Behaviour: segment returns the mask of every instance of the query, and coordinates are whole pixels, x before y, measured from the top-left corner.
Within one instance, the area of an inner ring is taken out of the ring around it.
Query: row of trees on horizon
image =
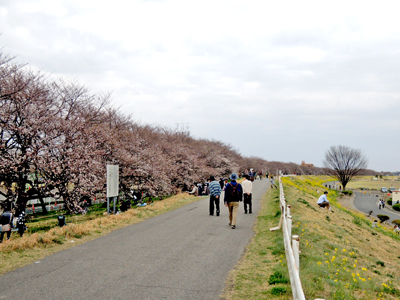
[[[230,145],[219,141],[194,138],[185,133],[179,132],[163,127],[138,124],[129,116],[112,107],[109,94],[92,94],[84,86],[64,80],[51,81],[40,72],[33,71],[24,64],[15,63],[13,58],[0,52],[0,180],[2,184],[0,192],[8,201],[15,201],[17,212],[24,210],[29,199],[41,199],[44,208],[43,198],[50,196],[64,201],[71,213],[79,210],[83,199],[105,193],[106,173],[106,164],[120,165],[120,189],[122,197],[129,198],[133,196],[132,191],[144,193],[150,196],[163,196],[172,194],[194,183],[204,181],[208,176],[226,177],[231,173],[253,168],[258,172],[275,174],[278,169],[288,174],[309,174],[318,175],[327,173],[322,168],[301,166],[297,164],[270,161],[257,157],[244,157]]]

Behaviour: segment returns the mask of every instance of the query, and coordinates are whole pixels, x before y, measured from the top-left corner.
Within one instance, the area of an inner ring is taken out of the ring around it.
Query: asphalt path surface
[[[357,210],[361,211],[367,214],[371,211],[374,211],[371,215],[375,217],[379,214],[387,215],[390,218],[389,221],[390,222],[397,219],[400,219],[400,213],[394,211],[386,202],[385,208],[379,209],[378,201],[382,198],[381,193],[371,192],[373,193],[354,192],[355,196],[354,203],[353,203]]]
[[[0,277],[0,299],[83,299],[87,300],[98,299],[218,299],[224,288],[228,272],[234,268],[254,234],[253,226],[260,207],[260,198],[269,188],[269,182],[265,179],[253,182],[253,214],[244,214],[243,203],[240,204],[236,230],[229,227],[228,210],[221,201],[221,213],[219,217],[209,215],[209,197],[204,197],[200,200],[175,210],[113,232],[100,238],[52,255],[32,264],[8,273]]]

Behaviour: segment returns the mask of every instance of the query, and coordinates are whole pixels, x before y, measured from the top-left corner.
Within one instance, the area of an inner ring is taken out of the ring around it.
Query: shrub
[[[397,225],[400,226],[400,219],[396,219],[398,220],[393,220],[392,223]]]
[[[285,277],[284,277],[282,273],[278,271],[275,271],[275,273],[269,277],[268,283],[271,285],[273,284],[282,283],[287,283],[290,281]]]
[[[400,211],[400,203],[398,204],[393,205],[393,209],[397,211]]]
[[[377,261],[376,264],[381,266],[384,267],[385,267],[385,263],[381,261]]]
[[[280,296],[278,295],[286,294],[287,292],[286,288],[282,287],[274,287],[273,289],[272,287],[271,294],[273,295]]]
[[[392,205],[392,200],[391,197],[388,201],[387,199],[387,203],[390,205]]]
[[[379,214],[378,216],[377,214],[377,217],[380,221],[382,223],[390,219],[389,216],[385,215],[383,215]]]
[[[344,196],[345,195],[349,195],[350,197],[353,193],[353,191],[343,191]]]

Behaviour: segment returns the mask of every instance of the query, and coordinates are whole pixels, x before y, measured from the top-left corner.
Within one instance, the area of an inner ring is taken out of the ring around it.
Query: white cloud
[[[177,122],[190,123],[191,131],[197,137],[216,139],[231,143],[245,155],[257,155],[267,159],[300,162],[304,160],[320,165],[325,150],[331,145],[344,144],[365,150],[370,158],[370,167],[379,170],[400,170],[395,149],[399,148],[400,143],[390,138],[400,130],[396,112],[400,111],[400,91],[398,70],[400,66],[400,20],[397,15],[397,1],[366,2],[362,1],[250,1],[222,0],[187,1],[179,0],[144,1],[133,0],[96,1],[4,0],[0,5],[0,45],[5,51],[17,56],[17,60],[48,73],[54,77],[63,76],[84,84],[94,92],[112,91],[115,105],[142,122],[175,127]],[[375,141],[376,137],[392,141],[384,147]]]

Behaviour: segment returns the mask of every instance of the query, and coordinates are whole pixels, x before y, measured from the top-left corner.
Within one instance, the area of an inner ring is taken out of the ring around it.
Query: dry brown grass
[[[356,189],[365,188],[373,190],[380,190],[382,186],[387,188],[394,187],[397,189],[400,189],[400,181],[396,179],[398,178],[396,177],[391,177],[385,178],[385,180],[381,179],[377,180],[373,180],[374,177],[370,176],[366,177],[357,178],[349,182],[347,186],[348,189]]]
[[[20,239],[15,232],[9,241],[5,240],[0,245],[0,256],[1,260],[0,269],[0,275],[14,269],[33,262],[53,253],[75,246],[104,235],[114,230],[136,223],[140,222],[148,218],[164,213],[200,199],[186,194],[179,194],[164,200],[155,202],[147,206],[131,209],[124,213],[90,220],[82,223],[76,224],[70,223],[66,226],[53,228],[43,233],[26,234]]]

